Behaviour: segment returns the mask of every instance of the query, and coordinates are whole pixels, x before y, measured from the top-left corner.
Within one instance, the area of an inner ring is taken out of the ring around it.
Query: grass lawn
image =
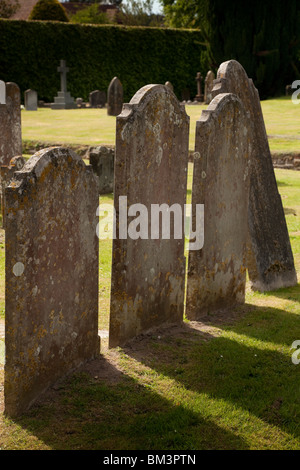
[[[203,319],[203,323],[185,322],[182,328],[161,330],[128,348],[107,349],[105,339],[102,343],[102,357],[68,377],[46,395],[43,400],[22,417],[14,420],[9,419],[0,414],[0,449],[82,449],[139,450],[256,449],[300,449],[300,366],[291,362],[291,348],[293,341],[300,340],[300,286],[262,294],[254,293],[247,287],[246,304],[230,311],[225,315],[216,315]],[[284,207],[299,279],[300,273],[300,172],[276,169],[276,176]],[[111,257],[111,240],[100,240],[100,304],[99,329],[108,328]],[[0,369],[0,409],[3,402],[3,369]],[[3,277],[4,250],[0,249],[0,273]],[[192,168],[190,163],[188,197],[190,197]],[[106,195],[101,202],[112,203],[112,195]],[[1,276],[0,293],[3,297],[3,281]]]
[[[23,140],[95,145],[104,144],[115,145],[115,117],[107,116],[106,109],[53,110],[49,109],[39,109],[35,112],[22,110],[22,126]],[[269,139],[271,151],[286,152],[300,152],[300,128],[299,121],[300,105],[294,105],[289,97],[261,101],[268,136],[273,136]],[[207,107],[203,105],[190,105],[185,107],[190,119],[190,150],[194,150],[195,128],[196,120],[200,117],[202,109]]]

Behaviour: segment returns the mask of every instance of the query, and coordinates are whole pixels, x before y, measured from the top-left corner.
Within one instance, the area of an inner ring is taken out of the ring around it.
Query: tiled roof
[[[20,7],[17,11],[10,19],[17,20],[27,20],[33,8],[38,1],[39,0],[19,0]],[[69,3],[62,3],[68,14],[73,14],[77,11],[87,7],[90,4],[86,4],[75,2],[71,2]],[[117,7],[113,5],[99,5],[99,10],[106,13],[110,19],[113,19],[117,11]]]
[[[16,12],[10,19],[17,20],[27,20],[33,8],[34,7],[38,0],[19,0],[20,7]]]

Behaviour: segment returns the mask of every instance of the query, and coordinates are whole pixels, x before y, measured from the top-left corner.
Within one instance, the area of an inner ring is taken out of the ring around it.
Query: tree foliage
[[[167,24],[173,27],[199,28],[207,43],[207,56],[210,67],[216,70],[222,62],[231,59],[235,59],[241,63],[249,76],[253,79],[260,92],[261,98],[279,93],[283,93],[285,86],[300,76],[298,59],[300,46],[300,0],[289,0],[288,4],[283,0],[255,0],[244,2],[237,0],[227,0],[225,4],[224,0],[162,0]]]
[[[57,21],[68,22],[69,20],[64,7],[60,4],[58,0],[39,0],[34,7],[29,17],[30,20],[40,20]]]
[[[70,20],[72,23],[91,24],[107,24],[111,23],[107,15],[103,12],[99,11],[99,7],[97,3],[95,3],[83,9],[78,11],[73,15],[71,16]]]
[[[137,26],[160,26],[163,20],[157,15],[153,14],[153,0],[128,0],[127,4],[122,4],[120,9],[119,18],[124,25]]]
[[[19,2],[18,0],[0,0],[0,18],[10,18],[19,8],[20,7]]]

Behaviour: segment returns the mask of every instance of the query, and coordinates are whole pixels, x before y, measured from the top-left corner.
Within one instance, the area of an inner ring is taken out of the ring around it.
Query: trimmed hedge
[[[205,53],[200,32],[195,30],[185,30],[99,25],[82,25],[51,22],[0,20],[0,80],[17,82],[21,90],[22,98],[25,90],[29,88],[37,90],[39,99],[52,103],[60,88],[60,78],[57,68],[61,59],[65,59],[70,70],[67,77],[68,83],[68,90],[74,98],[80,97],[87,101],[90,92],[97,89],[106,91],[112,78],[116,75],[121,80],[124,90],[124,99],[127,103],[138,89],[147,84],[154,83],[164,83],[168,80],[173,84],[176,95],[181,99],[182,89],[190,88],[192,98],[197,94],[195,77],[199,70],[204,77],[208,69],[205,64]]]

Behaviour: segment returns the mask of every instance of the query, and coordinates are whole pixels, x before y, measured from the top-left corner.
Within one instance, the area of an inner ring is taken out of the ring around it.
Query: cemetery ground
[[[163,328],[132,341],[124,348],[108,349],[105,334],[101,341],[101,358],[91,362],[52,387],[32,409],[21,417],[13,420],[3,417],[3,340],[0,343],[0,449],[103,449],[138,450],[257,449],[300,449],[300,365],[292,362],[292,343],[300,338],[300,284],[294,287],[266,293],[252,292],[247,285],[246,304],[229,311],[203,317],[200,322],[184,322],[183,326]],[[106,115],[104,110],[79,110],[63,112],[41,110],[37,112],[23,114],[23,137],[37,141],[100,144],[113,144],[115,119]],[[267,129],[278,149],[299,151],[299,117],[292,113],[300,110],[283,98],[262,103]],[[274,170],[284,207],[298,278],[300,274],[300,172],[291,170]],[[111,240],[100,240],[99,293],[99,330],[108,330],[111,260]],[[0,230],[0,321],[4,319],[4,232]],[[204,107],[190,106],[187,111],[191,116],[191,131],[194,132],[194,122]],[[189,163],[188,202],[190,202],[193,164]],[[40,122],[36,135],[30,131],[30,121]],[[113,204],[113,195],[105,195],[100,201]],[[288,111],[282,114],[278,110],[289,104]],[[47,121],[46,114],[53,113],[53,121]]]

